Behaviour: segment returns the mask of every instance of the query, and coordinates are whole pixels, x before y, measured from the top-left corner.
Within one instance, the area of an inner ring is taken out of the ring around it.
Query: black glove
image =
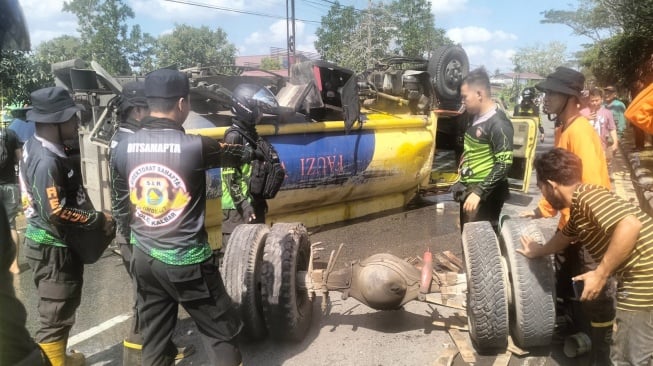
[[[247,200],[243,200],[239,205],[239,211],[244,219],[245,219],[246,224],[252,221],[256,218],[254,209],[251,205]]]

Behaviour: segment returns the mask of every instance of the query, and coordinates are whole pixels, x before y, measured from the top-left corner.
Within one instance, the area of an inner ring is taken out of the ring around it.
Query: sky
[[[569,10],[576,6],[578,0],[552,0],[531,2],[522,0],[431,0],[436,27],[445,29],[447,36],[466,50],[472,68],[483,66],[491,73],[498,69],[503,72],[512,71],[511,57],[521,48],[547,45],[550,41],[560,41],[567,45],[569,56],[590,40],[572,34],[571,28],[561,25],[541,24],[542,12],[549,9]],[[270,47],[286,48],[286,0],[123,0],[134,10],[135,16],[129,23],[140,25],[143,31],[155,36],[170,33],[176,24],[186,24],[198,27],[204,25],[212,29],[221,28],[227,33],[229,39],[237,48],[240,56],[269,54]],[[63,0],[19,0],[27,20],[33,48],[40,43],[62,35],[78,35],[76,19],[73,15],[62,11]],[[295,0],[297,50],[314,52],[315,32],[322,17],[327,14],[333,0]],[[340,4],[353,6],[357,9],[365,9],[369,0],[340,0]],[[267,16],[244,14],[240,11],[260,13]],[[187,3],[206,5],[210,7],[191,5]]]

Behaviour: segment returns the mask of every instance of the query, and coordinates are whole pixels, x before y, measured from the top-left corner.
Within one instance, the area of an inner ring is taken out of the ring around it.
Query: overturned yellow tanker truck
[[[465,51],[457,46],[447,46],[438,50],[430,60],[400,57],[389,58],[360,74],[327,62],[310,61],[292,65],[289,78],[223,74],[210,67],[198,67],[185,70],[191,82],[191,114],[184,125],[188,133],[199,134],[221,139],[231,122],[229,92],[242,83],[260,84],[270,91],[268,98],[284,110],[282,116],[266,116],[256,128],[277,150],[287,174],[277,197],[268,201],[269,211],[266,224],[238,226],[231,236],[221,269],[226,288],[243,315],[246,334],[255,339],[271,333],[278,339],[301,340],[309,327],[314,296],[338,290],[378,310],[396,309],[408,301],[426,299],[445,285],[433,272],[426,257],[419,267],[388,254],[377,254],[339,270],[333,267],[339,253],[333,253],[326,269],[313,268],[313,252],[306,228],[365,216],[370,214],[404,207],[418,194],[443,188],[455,182],[461,146],[460,119],[465,117],[460,104],[459,87],[469,68]],[[89,66],[79,59],[53,65],[57,83],[68,88],[78,102],[85,104],[80,132],[80,144],[82,171],[89,194],[97,208],[110,211],[110,190],[107,165],[107,145],[117,126],[116,102],[123,83],[135,79],[112,77],[93,61]],[[479,304],[472,297],[491,295],[477,292],[469,275],[484,269],[464,254],[472,298],[467,299],[472,337],[479,348],[500,346],[507,337],[508,295],[494,300],[494,304]],[[536,143],[537,118],[513,118],[515,155],[510,184],[517,190],[527,191]],[[221,246],[220,169],[207,172],[207,207],[206,226],[213,249]],[[492,295],[505,295],[509,290],[507,260],[490,274],[499,282]],[[469,245],[491,240],[483,228],[483,238],[464,233],[464,251],[485,257],[487,248]],[[546,326],[534,337],[516,337],[528,346],[546,344],[550,329]],[[506,312],[501,305],[495,314],[481,317],[477,312],[505,303]],[[505,327],[487,328],[499,322]]]

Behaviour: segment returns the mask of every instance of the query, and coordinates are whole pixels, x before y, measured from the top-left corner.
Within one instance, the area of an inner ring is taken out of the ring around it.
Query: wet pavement
[[[344,301],[336,291],[330,295],[331,309],[324,314],[319,307],[324,298],[318,296],[314,304],[312,325],[307,336],[302,342],[291,344],[272,340],[242,345],[245,365],[431,365],[452,341],[445,329],[433,325],[433,321],[454,317],[459,310],[414,301],[395,311],[376,311],[350,298]],[[460,231],[458,224],[458,206],[447,193],[427,196],[402,212],[386,213],[345,223],[311,229],[311,242],[320,242],[325,249],[321,261],[326,262],[330,251],[336,249],[339,244],[345,243],[336,270],[349,261],[363,258],[376,253],[387,252],[403,258],[421,255],[427,248],[434,252],[449,250],[461,258]],[[108,249],[104,256],[95,264],[86,266],[83,296],[68,346],[87,354],[88,365],[122,365],[122,343],[131,321],[132,293],[131,283],[120,258]],[[178,365],[205,365],[207,361],[201,348],[197,328],[181,309],[179,325],[174,337],[178,345],[194,344],[200,350]],[[23,271],[16,279],[17,290],[28,311],[28,328],[33,334],[37,325],[35,288],[31,273],[23,263]],[[520,358],[513,356],[510,365],[561,365],[570,364],[583,365],[584,360],[570,360],[563,357],[557,345]],[[613,174],[616,192],[636,202],[638,193],[633,187],[631,181],[631,168],[626,158],[620,152],[613,163]],[[539,197],[534,177],[528,194],[513,194],[513,198],[505,206],[503,213],[514,216],[534,208]],[[537,224],[547,236],[552,235],[558,219],[540,219]],[[544,152],[552,146],[552,123],[545,120],[546,140],[536,148]],[[640,164],[653,170],[653,149],[640,152]],[[493,364],[495,357],[482,357],[477,364]],[[458,356],[454,364],[465,364]],[[624,150],[628,153],[628,144],[624,144]]]

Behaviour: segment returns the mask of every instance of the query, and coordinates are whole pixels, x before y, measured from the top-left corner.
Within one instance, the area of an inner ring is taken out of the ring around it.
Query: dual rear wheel
[[[524,219],[504,219],[501,224],[499,240],[489,222],[475,222],[465,224],[463,231],[463,252],[465,261],[467,278],[467,310],[470,333],[470,337],[479,351],[489,351],[506,347],[508,335],[511,335],[516,345],[526,348],[548,345],[551,341],[555,322],[555,300],[553,263],[550,257],[528,259],[515,251],[522,246],[520,241],[521,235],[527,235],[544,245],[544,238],[540,231],[531,221]]]
[[[312,300],[305,286],[303,277],[307,273],[310,257],[311,246],[306,228],[301,223],[277,223],[270,228],[263,224],[238,225],[230,236],[221,267],[221,273],[226,289],[239,312],[244,324],[243,333],[248,340],[260,340],[269,334],[275,339],[293,341],[299,341],[304,338],[310,326],[312,315]]]

